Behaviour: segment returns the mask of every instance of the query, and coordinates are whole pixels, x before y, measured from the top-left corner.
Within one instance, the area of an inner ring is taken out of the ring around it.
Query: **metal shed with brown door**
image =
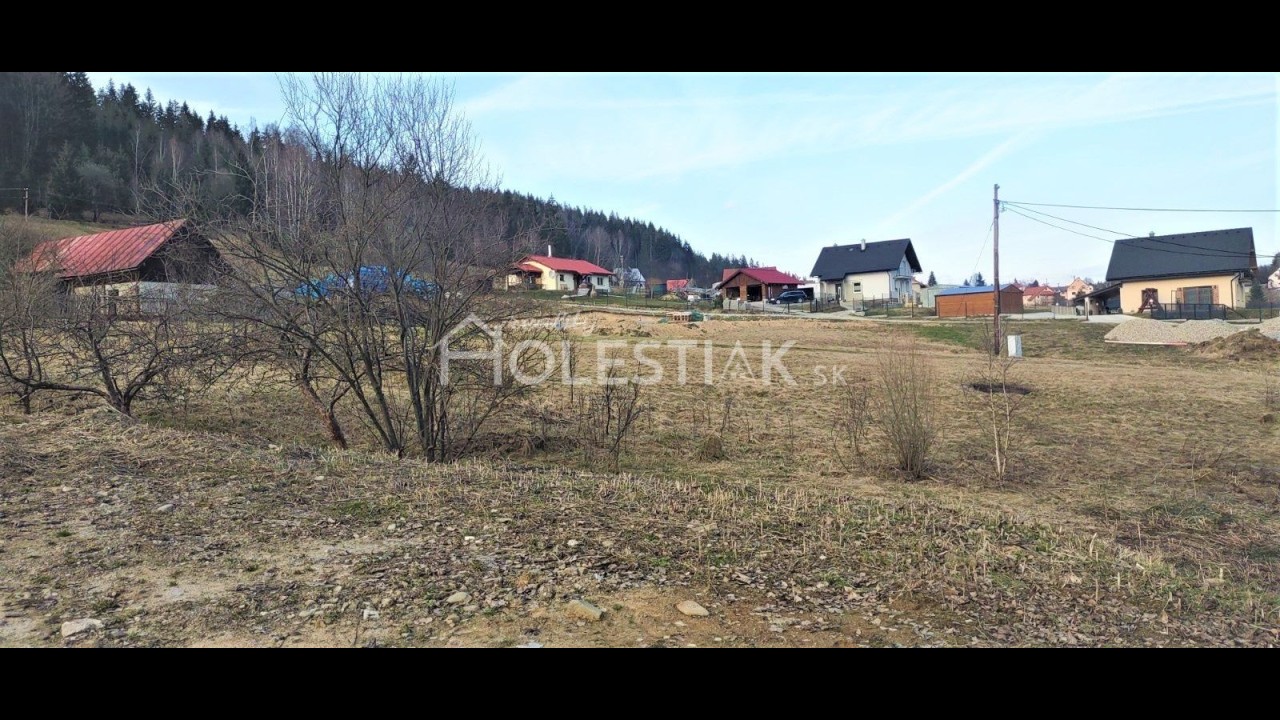
[[[994,308],[994,286],[975,286],[973,287],[956,287],[939,292],[935,299],[937,317],[961,317],[992,316]],[[1002,287],[1000,293],[1000,314],[1023,312],[1023,291],[1010,284]]]

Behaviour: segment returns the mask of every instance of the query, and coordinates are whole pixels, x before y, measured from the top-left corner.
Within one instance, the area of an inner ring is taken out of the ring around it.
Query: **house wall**
[[[1231,307],[1244,307],[1247,299],[1240,279],[1232,275],[1214,276],[1124,280],[1120,288],[1120,296],[1121,310],[1126,313],[1138,312],[1141,307],[1143,290],[1149,288],[1157,289],[1157,301],[1163,304],[1177,302],[1177,292],[1180,288],[1207,286],[1219,288],[1216,302]]]
[[[863,299],[882,299],[892,294],[893,290],[890,273],[885,271],[846,275],[842,283],[841,297],[846,300]]]
[[[125,314],[136,314],[155,315],[165,312],[175,303],[198,302],[208,297],[217,289],[214,285],[128,280],[128,281],[75,286],[70,289],[72,293],[79,296],[99,295],[108,301],[116,304],[118,312]]]
[[[965,317],[988,316],[992,315],[994,300],[992,292],[955,295],[939,295],[934,299],[938,317]],[[1000,313],[1019,313],[1023,311],[1023,298],[1021,292],[1014,289],[1001,292]]]

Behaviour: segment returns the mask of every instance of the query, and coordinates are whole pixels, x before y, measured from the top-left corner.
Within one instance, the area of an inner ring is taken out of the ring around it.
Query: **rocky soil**
[[[157,429],[93,411],[76,417],[36,416],[0,427],[0,644],[136,646],[225,645],[462,645],[534,647],[560,645],[1270,645],[1278,638],[1267,608],[1251,611],[1230,579],[1213,582],[1104,540],[1016,517],[943,507],[922,500],[895,502],[852,497],[846,493],[744,482],[705,486],[674,479],[546,470],[487,464],[435,466],[357,453],[270,446],[232,437]]]

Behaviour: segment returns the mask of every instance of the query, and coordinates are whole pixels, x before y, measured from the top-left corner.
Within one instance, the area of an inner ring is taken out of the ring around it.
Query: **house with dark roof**
[[[750,302],[767,301],[776,297],[784,291],[798,288],[803,283],[801,279],[771,267],[738,268],[725,271],[719,289],[725,298]]]
[[[568,292],[580,289],[606,293],[610,291],[613,275],[611,271],[584,260],[556,257],[549,255],[528,255],[517,262],[508,275],[508,288],[542,289]]]
[[[78,294],[99,292],[112,299],[113,304],[125,311],[145,314],[159,311],[186,292],[212,290],[217,271],[222,261],[217,249],[185,220],[179,219],[166,222],[44,242],[36,246],[26,261],[27,268],[35,272],[54,273],[69,291]]]
[[[1158,308],[1165,313],[1170,308],[1186,308],[1192,311],[1188,316],[1211,315],[1211,306],[1244,307],[1247,299],[1244,283],[1251,278],[1257,264],[1252,227],[1125,239],[1114,242],[1106,279],[1111,285],[1090,295],[1095,304],[1118,308],[1123,312],[1133,313]]]
[[[822,249],[811,274],[819,283],[819,291],[823,298],[835,298],[839,301],[880,300],[910,302],[914,299],[913,286],[914,274],[923,270],[909,238],[868,243],[864,240],[857,244],[828,246]]]

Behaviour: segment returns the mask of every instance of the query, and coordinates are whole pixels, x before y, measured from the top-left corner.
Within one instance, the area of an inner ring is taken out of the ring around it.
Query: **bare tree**
[[[466,122],[454,111],[451,88],[439,82],[418,78],[318,73],[308,78],[289,76],[282,80],[289,130],[268,135],[264,149],[243,172],[253,188],[249,216],[214,224],[231,269],[225,284],[236,297],[227,316],[280,340],[278,347],[294,368],[299,387],[326,419],[332,439],[341,444],[332,419],[338,400],[351,404],[385,450],[400,456],[415,448],[430,460],[445,460],[466,449],[493,411],[528,388],[509,380],[478,382],[480,375],[456,371],[449,380],[441,372],[442,343],[467,340],[476,328],[453,331],[465,323],[496,326],[521,312],[509,296],[492,294],[494,280],[505,275],[512,260],[506,221],[495,213],[496,193],[467,191],[492,188]],[[328,397],[322,397],[313,382],[316,377],[330,378]]]
[[[205,378],[205,385],[220,373],[217,359],[226,356],[220,349],[227,335],[207,325],[176,304],[141,315],[122,309],[122,301],[101,288],[89,288],[68,292],[50,289],[48,284],[34,278],[26,287],[35,289],[15,306],[12,294],[4,300],[9,309],[3,312],[16,320],[6,322],[0,346],[0,373],[28,410],[31,397],[38,391],[96,396],[124,415],[133,416],[135,401],[148,392],[158,397],[182,395],[195,390],[196,378]]]
[[[42,331],[49,319],[56,281],[51,272],[35,272],[27,259],[38,242],[25,222],[0,216],[0,392],[15,398],[25,413],[30,413],[37,388],[45,379],[42,348]]]
[[[985,364],[971,387],[981,394],[984,418],[992,449],[992,477],[998,482],[1006,481],[1010,470],[1010,462],[1016,450],[1015,444],[1018,437],[1018,415],[1026,390],[1015,382],[1016,359],[1007,355],[988,355]],[[1001,346],[1005,345],[1003,331],[997,338]]]

